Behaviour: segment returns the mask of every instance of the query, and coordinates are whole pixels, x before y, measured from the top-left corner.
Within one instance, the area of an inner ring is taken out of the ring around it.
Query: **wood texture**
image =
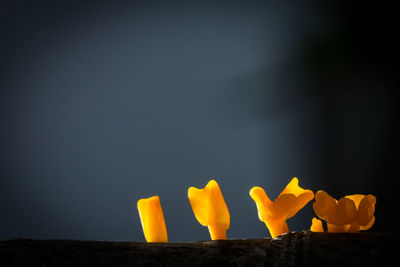
[[[391,233],[370,233],[344,234],[295,232],[283,235],[275,239],[241,239],[217,241],[207,241],[180,243],[158,243],[124,242],[62,240],[38,240],[22,239],[4,240],[0,241],[0,266],[86,266],[90,265],[105,266],[243,266],[388,266],[397,260],[400,242],[400,235]]]

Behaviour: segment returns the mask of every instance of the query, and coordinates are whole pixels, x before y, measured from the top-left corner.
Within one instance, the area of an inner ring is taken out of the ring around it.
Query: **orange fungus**
[[[291,181],[276,199],[272,202],[266,194],[263,188],[259,187],[253,187],[250,191],[250,195],[255,202],[258,210],[259,219],[264,222],[269,230],[272,237],[274,238],[279,235],[290,231],[289,230],[286,220],[292,217],[310,201],[313,199],[314,195],[312,191],[301,188],[298,184],[298,180],[295,176]]]
[[[338,200],[335,199],[329,195],[324,191],[321,190],[316,193],[313,205],[314,210],[318,217],[327,222],[328,232],[357,232],[361,230],[367,230],[372,227],[375,221],[374,213],[375,211],[376,197],[370,194],[366,195],[356,194],[343,197]]]
[[[193,211],[196,218],[201,225],[208,227],[212,240],[222,239],[226,239],[226,232],[230,225],[230,214],[220,189],[216,181],[211,179],[203,189],[199,189],[194,187],[190,187],[188,191],[188,197]]]
[[[167,233],[163,212],[161,207],[160,200],[158,196],[154,196],[149,198],[144,199],[140,199],[137,203],[139,213],[144,234],[145,238],[147,242],[168,242],[168,238]]]
[[[314,217],[312,220],[312,224],[310,230],[310,231],[315,232],[322,232],[324,231],[322,223],[322,221]]]

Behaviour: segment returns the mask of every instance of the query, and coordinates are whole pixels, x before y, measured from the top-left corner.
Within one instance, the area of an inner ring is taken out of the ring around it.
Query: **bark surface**
[[[104,266],[241,266],[387,266],[395,264],[400,252],[400,235],[392,233],[368,233],[346,234],[299,232],[294,232],[280,236],[275,239],[241,239],[214,241],[207,241],[180,243],[155,243],[131,242],[88,241],[68,240],[43,240],[21,239],[4,240],[0,241],[0,266],[88,266],[93,265]]]

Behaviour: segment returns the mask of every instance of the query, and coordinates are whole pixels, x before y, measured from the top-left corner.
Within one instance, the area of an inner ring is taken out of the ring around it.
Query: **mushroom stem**
[[[226,238],[226,229],[221,225],[209,225],[208,227],[210,235],[212,240],[225,240]]]
[[[286,222],[282,217],[281,219],[267,220],[265,222],[266,225],[269,230],[270,233],[272,238],[274,238],[284,233],[290,232],[288,226]]]

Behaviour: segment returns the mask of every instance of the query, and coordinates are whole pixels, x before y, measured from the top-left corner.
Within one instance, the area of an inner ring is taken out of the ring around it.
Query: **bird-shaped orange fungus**
[[[316,193],[313,205],[314,210],[318,217],[327,222],[328,232],[357,232],[361,230],[367,230],[371,228],[375,221],[374,213],[375,211],[376,197],[370,194],[368,195],[364,195],[360,194],[350,195],[340,198],[338,201],[329,195],[324,191],[321,190]]]
[[[222,239],[226,239],[226,232],[230,225],[230,214],[220,189],[216,181],[211,179],[203,189],[199,189],[191,186],[188,190],[188,197],[193,211],[196,218],[201,225],[208,227],[212,240]]]
[[[276,200],[272,202],[261,187],[253,187],[250,191],[250,195],[255,202],[258,210],[259,219],[264,222],[269,230],[272,237],[274,238],[279,235],[290,231],[289,230],[286,220],[292,217],[310,201],[313,199],[314,195],[311,190],[306,190],[298,186],[298,180],[295,176],[291,181],[276,199]]]
[[[168,238],[167,233],[164,217],[159,198],[158,196],[154,196],[146,199],[140,199],[137,203],[137,205],[144,235],[147,242],[168,242]]]

